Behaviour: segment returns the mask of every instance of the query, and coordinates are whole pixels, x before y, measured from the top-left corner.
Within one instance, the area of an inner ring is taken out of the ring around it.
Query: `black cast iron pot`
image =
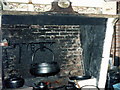
[[[76,81],[79,80],[77,81],[82,80],[86,80],[91,78],[91,76],[71,76],[70,78],[69,76],[68,83],[75,85],[75,79]]]
[[[60,70],[59,65],[58,66],[57,62],[52,62],[48,63],[36,63],[32,64],[30,69],[30,73],[35,76],[49,76],[57,74]]]
[[[35,63],[31,64],[30,71],[31,74],[35,76],[48,76],[55,75],[60,72],[60,68],[57,62],[54,61],[54,54],[52,50],[46,47],[42,47],[45,48],[52,52],[53,56],[53,60],[50,62],[39,63]],[[33,53],[32,58],[32,63],[34,61],[34,57],[36,52],[42,48],[39,48]]]
[[[18,88],[23,87],[25,81],[24,80],[22,77],[15,76],[11,76],[13,77],[10,77],[4,80],[5,89],[6,88]]]

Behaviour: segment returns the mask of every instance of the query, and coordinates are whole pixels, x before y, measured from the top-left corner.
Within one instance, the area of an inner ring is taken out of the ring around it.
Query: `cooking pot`
[[[52,52],[53,56],[53,60],[51,62],[37,63],[33,63],[31,64],[30,73],[35,76],[47,76],[56,75],[58,72],[59,74],[60,68],[57,62],[54,61],[54,54],[52,50],[46,47],[43,48],[47,49]],[[32,63],[34,60],[34,58],[37,51],[41,49],[42,48],[37,48],[39,49],[36,49],[32,56]]]
[[[82,80],[90,79],[92,77],[90,76],[71,76],[70,78],[69,76],[68,83],[72,84],[76,86],[75,81]]]
[[[23,87],[24,83],[24,79],[20,76],[13,75],[8,78],[4,80],[4,84],[6,88],[16,88]]]

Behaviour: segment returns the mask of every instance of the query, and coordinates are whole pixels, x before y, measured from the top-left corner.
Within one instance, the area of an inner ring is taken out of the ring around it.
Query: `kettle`
[[[48,90],[48,88],[47,84],[43,82],[40,82],[37,84],[34,83],[33,90]]]

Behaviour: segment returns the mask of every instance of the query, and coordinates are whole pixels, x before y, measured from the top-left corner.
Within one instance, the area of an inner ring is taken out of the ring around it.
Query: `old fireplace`
[[[103,49],[106,32],[107,18],[88,17],[78,14],[72,12],[72,14],[68,13],[65,13],[66,11],[64,13],[60,13],[60,12],[57,13],[49,12],[37,14],[18,14],[14,12],[14,14],[3,14],[2,17],[2,24],[1,28],[2,34],[1,41],[6,45],[3,45],[1,49],[2,53],[0,56],[2,58],[1,61],[2,65],[1,67],[2,75],[1,73],[2,82],[2,86],[4,90],[6,88],[4,84],[5,79],[9,77],[12,74],[20,75],[24,78],[25,82],[23,87],[21,87],[25,90],[25,88],[32,87],[34,84],[42,81],[51,83],[51,87],[59,87],[68,84],[68,79],[70,76],[74,76],[87,75],[94,77],[98,80],[99,78],[100,71],[103,52]],[[39,48],[41,48],[41,49],[37,51],[35,56],[34,58],[34,62],[39,63],[44,62],[48,62],[52,61],[53,57],[54,52],[54,60],[59,64],[60,68],[60,72],[55,75],[51,76],[48,76],[36,77],[30,74],[29,70],[32,63],[32,57],[33,53]],[[44,50],[44,49],[41,47],[46,47],[49,48]],[[51,51],[53,52],[52,54]],[[96,85],[98,84],[97,82]]]

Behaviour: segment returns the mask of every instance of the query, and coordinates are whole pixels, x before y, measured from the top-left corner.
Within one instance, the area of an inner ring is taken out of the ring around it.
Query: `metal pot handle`
[[[32,56],[32,63],[34,60],[34,58],[37,51],[41,49],[41,48],[37,48],[39,49],[36,49]],[[53,62],[55,58],[55,56],[52,50],[45,46],[43,48],[48,49],[53,55]]]

